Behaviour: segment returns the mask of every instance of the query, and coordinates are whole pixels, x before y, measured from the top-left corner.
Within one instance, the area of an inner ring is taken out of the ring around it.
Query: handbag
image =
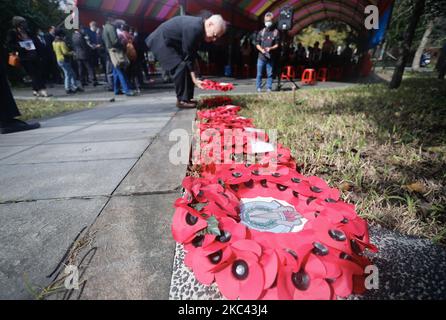
[[[115,68],[125,69],[130,63],[129,59],[123,51],[115,48],[110,48],[109,51],[110,58],[112,63]]]
[[[135,62],[136,61],[138,56],[135,48],[132,42],[128,42],[126,49],[127,56],[131,62]]]
[[[8,64],[13,67],[20,67],[20,59],[18,55],[14,53],[10,53],[9,55]]]

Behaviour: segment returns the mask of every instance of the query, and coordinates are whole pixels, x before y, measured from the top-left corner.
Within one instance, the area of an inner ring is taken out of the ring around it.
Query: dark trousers
[[[195,87],[191,77],[189,68],[187,67],[186,63],[183,62],[169,72],[173,80],[175,87],[177,98],[180,101],[190,101],[194,96],[194,89]]]
[[[84,84],[88,81],[87,77],[85,73],[85,70],[87,70],[89,78],[93,81],[97,83],[97,79],[93,68],[90,61],[88,60],[77,60],[78,72],[79,76],[79,80]]]
[[[0,64],[0,95],[1,99],[0,108],[0,121],[5,122],[14,118],[21,115],[17,107],[16,103],[14,99],[7,79],[5,69]]]
[[[106,55],[106,79],[109,89],[111,89],[114,87],[113,74],[113,63],[112,65],[111,59],[108,53]]]
[[[23,60],[25,61],[21,61],[21,63],[25,70],[27,74],[31,77],[32,81],[32,87],[34,91],[39,91],[45,89],[45,82],[43,78],[43,72],[42,74],[41,64],[40,60]]]

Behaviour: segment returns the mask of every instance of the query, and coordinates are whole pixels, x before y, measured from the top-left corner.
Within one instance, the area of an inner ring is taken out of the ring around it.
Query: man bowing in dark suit
[[[192,101],[194,93],[194,85],[202,89],[202,82],[197,78],[196,71],[196,66],[197,52],[202,42],[214,42],[224,34],[226,30],[226,23],[220,15],[213,15],[206,19],[200,17],[184,16],[177,16],[163,23],[146,39],[146,43],[150,51],[152,51],[163,69],[169,72],[174,81],[177,98],[177,106],[180,108],[192,108],[196,107],[196,103]]]

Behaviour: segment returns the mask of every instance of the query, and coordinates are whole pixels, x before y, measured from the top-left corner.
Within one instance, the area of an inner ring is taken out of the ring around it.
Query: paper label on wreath
[[[23,40],[25,41],[20,41],[19,43],[20,47],[24,48],[24,49],[29,51],[36,50],[36,48],[33,41],[31,40]]]
[[[251,148],[251,152],[254,153],[264,153],[271,152],[275,151],[274,145],[271,144],[266,142],[257,140],[256,139],[252,139],[249,141]]]
[[[264,232],[282,233],[297,232],[301,231],[308,220],[296,211],[294,207],[285,201],[280,200],[269,197],[257,197],[255,198],[245,198],[241,199],[240,212],[241,222],[249,228],[259,231]]]

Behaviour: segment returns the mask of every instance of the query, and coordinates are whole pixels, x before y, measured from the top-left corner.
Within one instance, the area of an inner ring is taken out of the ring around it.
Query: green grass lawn
[[[257,128],[277,129],[279,142],[290,148],[305,175],[317,175],[328,181],[330,185],[341,189],[345,200],[356,204],[359,214],[370,221],[405,234],[427,237],[438,243],[446,244],[446,84],[436,79],[409,77],[403,81],[402,88],[392,92],[383,84],[364,85],[343,89],[307,90],[297,91],[295,104],[291,93],[278,93],[235,97],[235,103],[244,107],[242,115],[253,118]]]
[[[96,106],[96,103],[92,102],[65,102],[53,100],[48,101],[35,99],[36,100],[16,100],[19,109],[22,115],[20,118],[22,120],[39,119],[53,117],[63,113],[82,110],[92,108]]]

